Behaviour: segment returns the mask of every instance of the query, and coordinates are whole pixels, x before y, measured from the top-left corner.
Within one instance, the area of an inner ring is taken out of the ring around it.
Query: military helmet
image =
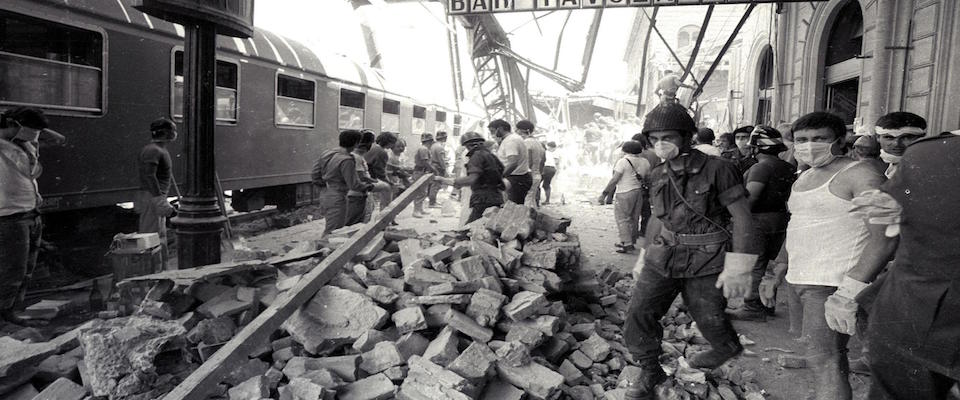
[[[477,141],[483,141],[486,139],[478,133],[470,131],[464,134],[460,139],[461,145],[465,145],[470,142]]]

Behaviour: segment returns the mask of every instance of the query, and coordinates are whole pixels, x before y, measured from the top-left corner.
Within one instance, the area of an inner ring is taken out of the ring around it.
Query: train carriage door
[[[340,100],[338,126],[339,130],[353,129],[358,130],[364,128],[365,94],[359,91],[342,88],[340,90]]]
[[[858,98],[862,66],[859,57],[862,51],[863,39],[863,18],[860,3],[856,0],[848,0],[839,12],[829,30],[825,57],[823,74],[825,87],[823,108],[838,115],[849,125],[853,124],[859,107]]]

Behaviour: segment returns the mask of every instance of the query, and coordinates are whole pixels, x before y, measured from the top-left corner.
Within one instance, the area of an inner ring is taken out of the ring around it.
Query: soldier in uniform
[[[352,153],[360,141],[362,133],[355,130],[347,130],[340,133],[339,138],[339,147],[324,151],[314,166],[312,173],[312,179],[315,184],[323,188],[319,196],[319,205],[325,220],[324,236],[335,230],[344,226],[347,216],[347,193],[352,190],[366,193],[371,189],[372,185],[361,182],[357,173],[356,160]]]
[[[467,149],[466,175],[458,178],[441,178],[444,182],[458,188],[469,185],[471,192],[469,203],[471,213],[466,223],[469,223],[479,219],[487,208],[504,204],[503,193],[505,189],[502,176],[504,167],[497,157],[488,149],[482,136],[475,132],[467,132],[461,138],[461,145]]]
[[[638,378],[630,382],[625,398],[630,400],[655,399],[654,388],[667,378],[659,363],[663,328],[659,322],[679,293],[682,297],[702,333],[711,345],[711,349],[691,356],[689,363],[694,368],[714,368],[743,351],[738,337],[725,312],[727,298],[741,297],[750,289],[751,272],[758,255],[748,253],[747,246],[753,235],[751,215],[741,174],[733,164],[716,157],[710,157],[692,147],[692,138],[697,129],[694,122],[683,107],[675,104],[660,105],[647,114],[642,132],[649,140],[658,156],[666,161],[656,166],[651,173],[650,201],[653,207],[653,219],[648,227],[645,248],[641,250],[637,266],[638,279],[628,308],[623,335],[629,351],[642,370]]]

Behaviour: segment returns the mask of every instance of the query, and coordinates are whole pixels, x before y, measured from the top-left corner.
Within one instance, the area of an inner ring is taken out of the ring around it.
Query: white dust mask
[[[795,150],[794,155],[796,159],[814,168],[821,167],[828,164],[833,161],[836,157],[832,152],[832,148],[833,142],[826,143],[822,142],[808,142],[804,143],[799,143],[795,144]]]
[[[665,160],[669,160],[674,158],[678,156],[679,152],[679,148],[674,144],[665,140],[661,140],[654,144],[654,151],[656,155],[660,158]]]
[[[880,154],[880,158],[885,162],[891,164],[898,164],[901,160],[902,156],[895,155],[887,152],[885,150],[881,149]]]

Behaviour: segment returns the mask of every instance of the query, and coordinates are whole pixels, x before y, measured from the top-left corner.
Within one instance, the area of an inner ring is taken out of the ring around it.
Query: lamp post
[[[178,215],[172,219],[178,238],[178,267],[184,268],[220,263],[220,237],[226,218],[222,215],[218,204],[215,180],[216,163],[214,155],[215,143],[215,120],[216,36],[220,34],[245,38],[253,35],[253,0],[140,0],[134,7],[148,14],[183,25],[185,33],[184,54],[184,150],[186,154],[186,176],[184,190]]]

